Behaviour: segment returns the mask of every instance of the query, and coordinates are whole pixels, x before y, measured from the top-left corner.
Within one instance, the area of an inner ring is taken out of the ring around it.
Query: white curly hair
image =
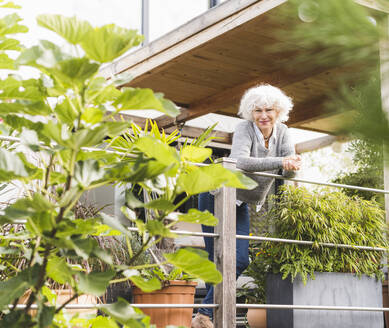
[[[251,88],[246,91],[241,99],[238,115],[244,119],[251,121],[253,121],[252,111],[256,108],[274,108],[278,113],[277,121],[284,122],[288,120],[290,111],[293,107],[293,103],[291,98],[278,88],[267,84],[262,84]]]

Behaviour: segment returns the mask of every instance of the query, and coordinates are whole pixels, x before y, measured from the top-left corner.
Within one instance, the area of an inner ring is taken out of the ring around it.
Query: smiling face
[[[264,130],[271,130],[276,122],[278,117],[279,113],[276,109],[272,108],[259,108],[257,107],[252,111],[253,119],[255,123],[261,131]]]

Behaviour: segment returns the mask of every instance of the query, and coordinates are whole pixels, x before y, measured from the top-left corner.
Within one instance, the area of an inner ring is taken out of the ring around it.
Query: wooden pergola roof
[[[293,98],[295,106],[287,123],[289,126],[323,132],[332,134],[336,129],[338,122],[347,119],[348,113],[338,114],[330,113],[323,108],[323,102],[331,89],[336,87],[339,77],[349,69],[341,66],[329,69],[322,67],[309,65],[309,69],[296,71],[281,66],[280,62],[286,59],[279,56],[269,56],[268,48],[281,44],[288,44],[288,38],[280,39],[274,30],[289,29],[288,22],[297,18],[279,19],[283,13],[283,7],[288,5],[286,0],[229,0],[146,46],[124,57],[103,69],[102,74],[108,78],[114,74],[130,71],[134,79],[127,85],[135,87],[147,87],[164,94],[182,108],[179,116],[175,120],[164,115],[156,119],[161,127],[170,127],[178,123],[209,113],[217,113],[236,117],[240,97],[246,89],[260,83],[268,83],[280,87]],[[374,9],[379,9],[372,0],[358,0],[357,2]],[[290,52],[284,56],[291,56]]]

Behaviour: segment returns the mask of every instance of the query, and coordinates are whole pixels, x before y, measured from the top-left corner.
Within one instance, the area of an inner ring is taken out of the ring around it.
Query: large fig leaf
[[[37,21],[39,25],[48,29],[56,33],[61,36],[65,39],[70,43],[75,45],[81,42],[89,31],[92,30],[92,26],[86,21],[81,20],[76,17],[65,17],[61,15],[53,15],[45,14],[37,16]]]
[[[210,283],[216,284],[222,282],[222,276],[216,268],[215,264],[207,259],[207,253],[200,254],[198,250],[196,250],[189,248],[184,248],[186,249],[181,249],[176,252],[172,254],[164,254],[164,256],[168,261],[168,262],[181,269],[185,272],[195,277],[203,280]]]

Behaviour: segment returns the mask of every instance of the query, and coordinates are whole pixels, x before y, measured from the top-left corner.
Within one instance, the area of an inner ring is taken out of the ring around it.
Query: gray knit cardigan
[[[295,150],[290,138],[287,126],[281,123],[277,123],[276,134],[276,143],[270,150],[266,148],[259,142],[254,129],[254,123],[250,121],[243,121],[237,125],[233,136],[232,147],[230,157],[237,160],[237,168],[251,172],[262,171],[277,174],[282,167],[282,158],[288,156],[295,154]],[[274,181],[274,178],[265,177],[248,174],[247,175],[256,181],[258,185],[255,189],[251,190],[237,189],[237,199],[244,202],[258,204],[262,205]],[[282,170],[282,174],[287,177],[293,177],[296,172]]]

